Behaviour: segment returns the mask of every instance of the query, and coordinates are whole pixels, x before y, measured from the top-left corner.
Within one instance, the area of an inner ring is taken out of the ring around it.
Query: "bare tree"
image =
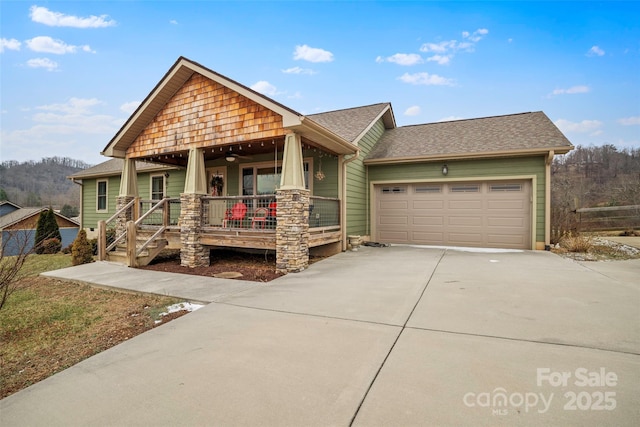
[[[28,230],[16,230],[13,232],[6,232],[2,242],[2,247],[0,253],[0,309],[2,309],[10,295],[17,289],[18,275],[27,257],[32,251],[31,245],[33,240],[32,232]],[[4,254],[17,253],[16,255],[6,255]]]

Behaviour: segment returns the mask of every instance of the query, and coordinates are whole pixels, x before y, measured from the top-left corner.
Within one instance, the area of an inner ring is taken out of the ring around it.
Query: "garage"
[[[478,181],[383,184],[375,185],[375,240],[384,243],[393,243],[501,248],[531,249],[532,197],[530,180],[510,180],[508,181]]]

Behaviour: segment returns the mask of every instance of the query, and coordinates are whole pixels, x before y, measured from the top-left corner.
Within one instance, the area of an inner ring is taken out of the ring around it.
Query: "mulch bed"
[[[224,273],[235,272],[243,275],[235,279],[241,280],[261,282],[268,282],[284,275],[276,272],[275,261],[275,254],[271,253],[259,254],[239,252],[231,250],[211,250],[210,261],[210,266],[190,268],[180,265],[179,251],[166,251],[158,256],[150,265],[138,268],[150,270],[204,276],[213,277],[218,274]]]

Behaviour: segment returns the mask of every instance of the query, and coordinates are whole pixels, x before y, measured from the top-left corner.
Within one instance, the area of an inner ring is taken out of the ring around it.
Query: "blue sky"
[[[307,114],[391,101],[398,125],[405,125],[543,110],[575,145],[613,144],[619,148],[640,147],[640,2],[368,2],[114,1],[5,1],[0,2],[1,120],[0,159],[4,160],[38,160],[43,157],[65,156],[96,164],[106,159],[98,154],[180,55],[184,56],[275,99],[300,113]]]

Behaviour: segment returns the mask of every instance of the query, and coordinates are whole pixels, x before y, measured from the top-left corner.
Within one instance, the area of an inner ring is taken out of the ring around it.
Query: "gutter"
[[[84,228],[83,208],[84,206],[84,184],[81,182],[76,181],[76,179],[71,177],[68,177],[73,183],[78,185],[82,187],[81,189],[80,206],[79,219],[80,217],[80,228]]]
[[[354,155],[347,159],[343,158],[342,165],[342,178],[341,187],[342,199],[340,217],[341,217],[342,245],[342,249],[344,252],[347,248],[347,180],[347,165],[352,162],[359,158],[360,153],[360,149],[357,149]]]

